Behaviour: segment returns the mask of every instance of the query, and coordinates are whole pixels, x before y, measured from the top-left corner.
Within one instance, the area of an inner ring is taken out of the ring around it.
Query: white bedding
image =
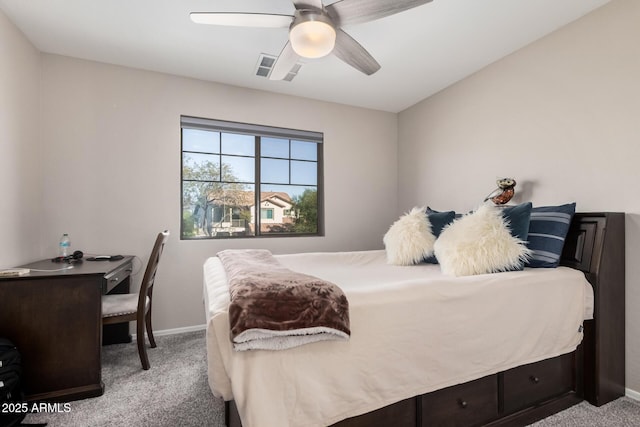
[[[301,254],[275,256],[285,267],[326,279],[341,287],[349,299],[352,337],[348,342],[318,342],[283,351],[266,351],[234,352],[231,345],[227,312],[229,296],[224,269],[215,256],[204,263],[204,289],[207,323],[208,380],[214,396],[235,400],[244,427],[281,427],[326,426],[343,419],[365,413],[410,397],[475,379],[511,368],[573,351],[582,340],[582,321],[593,316],[593,292],[582,272],[564,267],[462,277],[443,277],[438,265],[394,266],[386,264],[385,251]]]

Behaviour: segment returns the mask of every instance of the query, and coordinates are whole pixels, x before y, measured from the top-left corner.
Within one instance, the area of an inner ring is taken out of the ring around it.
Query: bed
[[[327,279],[341,287],[349,298],[352,337],[348,342],[334,341],[319,342],[281,351],[234,351],[229,336],[229,289],[225,272],[216,256],[207,260],[204,267],[209,385],[215,395],[226,400],[227,426],[335,426],[522,425],[558,411],[585,399],[598,406],[624,394],[624,215],[619,213],[575,214],[564,248],[562,266],[555,269],[538,269],[456,278],[442,277],[438,266],[426,264],[408,268],[386,265],[383,251],[281,255],[275,257],[287,268]]]

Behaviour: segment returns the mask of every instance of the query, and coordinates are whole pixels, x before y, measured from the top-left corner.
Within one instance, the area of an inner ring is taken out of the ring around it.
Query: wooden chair
[[[151,321],[153,287],[157,269],[164,246],[170,233],[166,230],[158,234],[150,256],[138,294],[123,294],[103,295],[102,300],[102,325],[137,321],[137,341],[139,356],[144,370],[148,370],[150,365],[146,351],[144,333],[146,329],[151,348],[155,348],[156,344],[153,335]]]

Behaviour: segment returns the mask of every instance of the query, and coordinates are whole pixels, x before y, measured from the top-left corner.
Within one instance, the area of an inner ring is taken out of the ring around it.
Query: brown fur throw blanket
[[[270,349],[275,350],[290,348],[317,341],[330,340],[348,340],[350,335],[348,304],[347,298],[338,286],[315,277],[289,270],[279,263],[268,250],[224,250],[217,254],[226,272],[230,291],[229,319],[234,350]]]

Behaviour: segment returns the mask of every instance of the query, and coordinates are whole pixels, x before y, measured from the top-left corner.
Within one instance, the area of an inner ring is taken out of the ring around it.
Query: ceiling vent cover
[[[276,60],[277,56],[270,55],[266,54],[260,54],[257,64],[256,69],[256,75],[262,77],[269,77]],[[302,66],[302,63],[297,62],[283,80],[291,82],[295,77],[299,71]]]

